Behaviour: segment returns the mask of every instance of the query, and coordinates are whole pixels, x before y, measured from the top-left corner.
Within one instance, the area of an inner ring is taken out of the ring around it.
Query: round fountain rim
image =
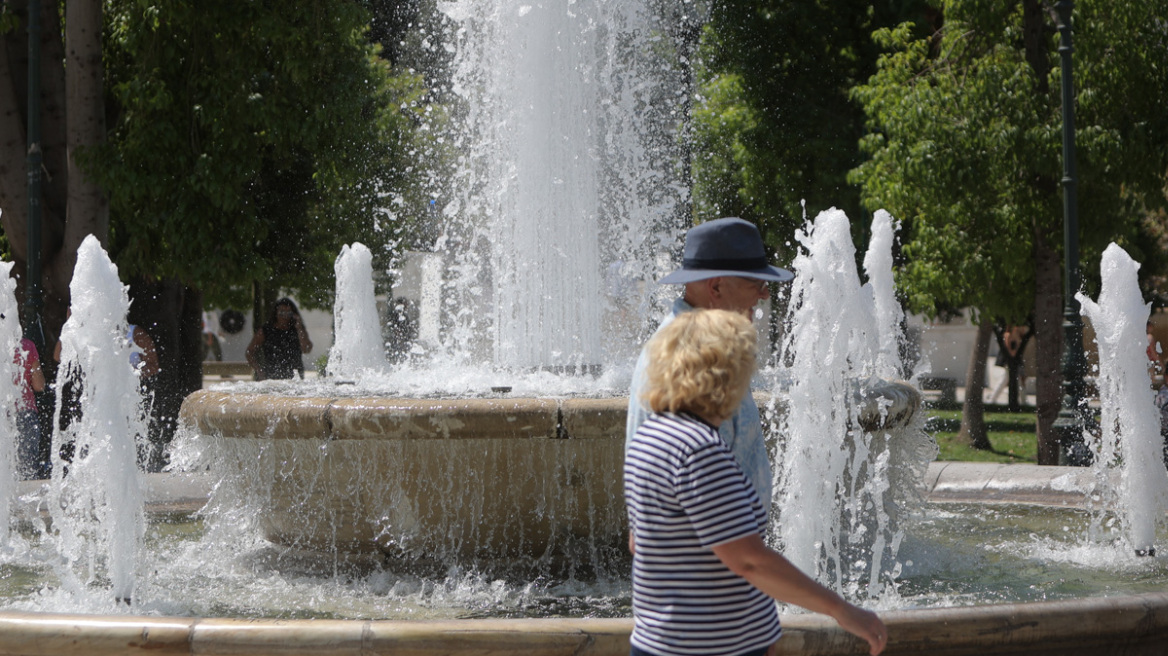
[[[0,613],[0,643],[19,645],[32,644],[32,633],[39,631],[37,645],[89,633],[112,641],[109,652],[87,649],[87,653],[129,654],[147,646],[180,653],[331,654],[404,653],[423,655],[464,651],[478,654],[511,653],[522,650],[539,654],[627,654],[632,619],[509,619],[434,621],[359,620],[267,620],[105,617]],[[881,613],[891,631],[890,653],[1075,653],[1103,653],[1107,646],[1118,645],[1135,654],[1132,646],[1145,646],[1146,654],[1168,637],[1168,592],[1116,597],[1099,597],[1041,602],[889,611]],[[581,412],[581,427],[593,426],[604,407],[620,408],[620,399],[485,399],[474,401],[413,401],[398,399],[283,398],[278,412],[269,407],[257,415],[253,434],[271,436],[273,419],[299,437],[334,439],[383,438],[384,426],[350,433],[359,423],[346,424],[346,411],[356,418],[371,406],[392,405],[405,414],[437,404],[454,413],[471,405],[481,408],[520,403],[547,418],[537,437],[581,438],[566,420],[576,406]],[[1088,470],[1077,468],[934,462],[924,482],[929,499],[942,502],[1035,503],[1071,507],[1094,482]],[[784,617],[785,638],[779,642],[779,654],[862,653],[861,646],[827,617],[801,614]],[[203,391],[204,409],[215,408],[224,399]],[[184,405],[185,420],[193,420],[196,407]],[[23,653],[69,653],[55,649]],[[447,439],[456,435],[431,434],[430,438]],[[404,431],[403,438],[424,437]],[[239,410],[239,397],[230,404]],[[231,422],[251,420],[236,416]]]
[[[324,654],[332,656],[383,653],[423,655],[464,652],[485,656],[523,651],[533,655],[627,655],[632,619],[487,619],[436,621],[403,620],[254,620],[0,612],[0,655],[81,654],[107,656],[163,651],[174,654]],[[1126,596],[951,608],[888,611],[880,613],[889,630],[888,653],[911,654],[1027,653],[1048,654],[1154,653],[1168,637],[1168,592]],[[797,614],[783,617],[784,638],[779,641],[778,654],[818,654],[863,653],[862,645],[825,616]]]
[[[160,650],[174,654],[302,654],[351,655],[388,652],[417,655],[465,652],[485,656],[504,653],[626,655],[632,619],[324,620],[267,620],[229,618],[114,616],[2,611],[0,615],[0,656],[52,654],[127,655]],[[1168,636],[1168,594],[1164,593],[961,607],[911,609],[880,612],[890,632],[889,653],[952,654],[984,653],[1101,654],[1109,647],[1126,653],[1156,653]],[[1082,486],[1090,483],[1090,471],[1080,468],[952,462],[933,462],[925,479],[929,500],[943,502],[1035,503],[1066,506],[1082,492],[1066,495],[1068,476]],[[862,646],[823,615],[799,614],[784,616],[784,637],[779,643],[778,655],[862,653]],[[148,509],[153,512],[195,511],[207,500],[212,482],[207,474],[147,474]],[[28,490],[44,483],[28,482],[22,484]],[[1060,480],[1055,491],[1050,482]]]

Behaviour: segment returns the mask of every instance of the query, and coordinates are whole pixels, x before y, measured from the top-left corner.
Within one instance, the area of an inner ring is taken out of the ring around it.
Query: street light
[[[1059,439],[1059,464],[1065,465],[1086,466],[1092,462],[1092,454],[1084,440],[1084,431],[1088,424],[1084,376],[1087,366],[1083,345],[1083,330],[1079,303],[1074,296],[1080,285],[1076,183],[1073,80],[1072,75],[1072,39],[1071,17],[1073,6],[1073,0],[1059,0],[1055,5],[1058,17],[1063,129],[1063,173],[1065,272],[1062,370],[1064,395],[1059,415],[1054,424],[1054,430]]]
[[[43,306],[41,287],[42,270],[41,261],[41,228],[42,224],[41,189],[43,153],[41,139],[41,89],[40,50],[41,36],[39,0],[29,0],[27,4],[28,20],[28,83],[27,152],[28,204],[27,226],[28,230],[28,245],[26,275],[26,293],[23,317],[24,332],[36,345],[39,351],[43,351],[45,342],[40,322],[40,312]]]

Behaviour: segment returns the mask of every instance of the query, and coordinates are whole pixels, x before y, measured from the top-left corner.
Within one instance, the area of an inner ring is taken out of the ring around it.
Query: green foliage
[[[781,253],[792,253],[787,241],[804,220],[804,199],[808,216],[833,206],[843,208],[854,219],[860,219],[859,190],[845,179],[848,171],[861,161],[858,143],[863,131],[863,110],[848,98],[849,88],[866,79],[875,69],[877,50],[869,35],[874,29],[920,15],[921,2],[913,1],[874,4],[855,0],[818,0],[807,2],[729,0],[714,5],[710,22],[703,35],[697,72],[700,95],[695,108],[694,209],[699,221],[733,214],[757,223],[770,247]]]
[[[1012,413],[987,410],[985,415],[988,437],[993,448],[989,450],[975,449],[955,439],[961,425],[961,411],[951,411],[931,410],[928,429],[938,443],[939,448],[938,461],[967,461],[1033,464],[1037,462],[1037,443],[1035,439],[1036,417],[1034,412]]]
[[[408,161],[419,137],[416,127],[422,108],[419,77],[393,72],[364,34],[370,16],[359,3],[348,0],[317,0],[289,3],[188,0],[113,0],[106,4],[107,90],[116,109],[107,146],[86,154],[85,163],[108,191],[111,199],[111,248],[124,275],[176,279],[203,289],[208,303],[242,305],[254,281],[295,292],[310,305],[327,302],[332,289],[332,265],[342,245],[359,239],[381,257],[408,234],[424,206]]]
[[[0,35],[7,33],[13,30],[18,29],[20,25],[20,21],[16,13],[11,10],[6,3],[0,5]]]
[[[947,307],[969,307],[1012,322],[1023,321],[1033,308],[1035,238],[1042,234],[1061,246],[1062,214],[1062,157],[1060,81],[1054,20],[1044,16],[1036,47],[1027,52],[1023,2],[944,2],[945,27],[932,37],[918,38],[910,25],[877,31],[876,38],[887,49],[873,78],[853,92],[868,114],[869,130],[861,145],[871,157],[854,171],[851,179],[863,186],[864,205],[872,209],[883,207],[906,222],[906,266],[899,279],[912,310],[932,315]],[[1076,3],[1074,69],[1078,91],[1077,145],[1080,240],[1085,275],[1097,271],[1097,257],[1110,240],[1133,249],[1142,208],[1163,204],[1164,173],[1168,170],[1168,142],[1163,111],[1147,100],[1168,91],[1168,50],[1163,19],[1154,21],[1154,0],[1137,0],[1116,8],[1110,3],[1088,0]]]

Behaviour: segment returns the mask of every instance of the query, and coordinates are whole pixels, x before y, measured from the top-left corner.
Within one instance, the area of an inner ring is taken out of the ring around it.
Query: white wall
[[[301,314],[307,332],[313,343],[313,350],[304,356],[305,370],[310,371],[314,368],[316,360],[321,356],[327,354],[333,343],[333,316],[331,312],[301,309]],[[242,311],[245,317],[245,324],[242,330],[231,336],[223,331],[219,325],[219,319],[223,311],[219,309],[207,309],[208,328],[220,335],[224,361],[237,362],[246,361],[245,352],[254,332],[250,309]]]

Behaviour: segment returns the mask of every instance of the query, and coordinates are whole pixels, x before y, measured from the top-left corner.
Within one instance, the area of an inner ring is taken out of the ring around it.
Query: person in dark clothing
[[[268,321],[256,331],[246,350],[246,359],[255,372],[255,380],[278,379],[290,379],[297,375],[303,378],[304,372],[302,354],[311,351],[313,347],[295,303],[290,298],[282,298],[274,305]]]

